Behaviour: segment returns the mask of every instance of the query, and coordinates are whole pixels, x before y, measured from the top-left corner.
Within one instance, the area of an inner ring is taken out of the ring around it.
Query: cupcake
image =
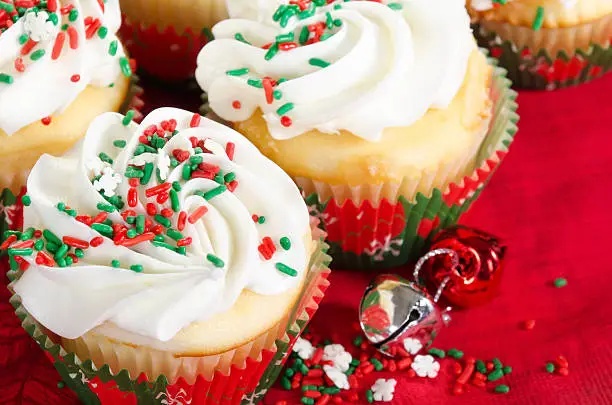
[[[517,86],[528,88],[552,90],[556,88],[583,83],[600,76],[612,68],[612,48],[609,41],[612,36],[612,2],[608,0],[471,0],[467,2],[469,11],[475,24],[474,28],[479,44],[490,49],[491,55],[495,56],[508,71],[509,76]]]
[[[14,270],[10,273],[13,301],[26,329],[52,358],[67,384],[86,403],[97,395],[103,403],[116,404],[120,397],[139,404],[189,403],[194,404],[233,403],[261,398],[276,376],[292,344],[312,314],[327,285],[327,261],[320,232],[311,230],[308,211],[297,187],[285,173],[238,133],[220,124],[182,110],[165,108],[150,113],[139,126],[117,113],[105,113],[93,121],[83,141],[63,157],[41,156],[28,179],[23,233],[14,233],[6,242]]]
[[[127,109],[134,95],[131,86],[132,68],[115,33],[121,24],[118,0],[99,1],[93,0],[71,1],[49,0],[44,2],[34,1],[22,1],[23,7],[7,1],[0,11],[0,53],[6,57],[0,72],[0,165],[3,169],[0,178],[0,189],[10,189],[10,195],[19,194],[29,171],[43,153],[62,154],[84,135],[91,121],[103,112]]]
[[[515,131],[514,93],[510,91],[502,70],[491,66],[477,48],[470,29],[469,18],[462,3],[454,0],[435,1],[414,0],[387,4],[371,1],[304,2],[303,6],[283,4],[264,22],[245,19],[227,19],[212,29],[216,39],[204,47],[199,56],[196,78],[208,96],[209,106],[219,117],[230,122],[265,154],[291,175],[303,191],[312,213],[318,216],[327,233],[335,263],[354,268],[393,267],[417,257],[432,232],[455,222],[476,197],[507,150]]]

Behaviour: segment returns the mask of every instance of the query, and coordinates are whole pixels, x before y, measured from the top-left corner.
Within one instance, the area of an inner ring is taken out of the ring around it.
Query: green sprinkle
[[[298,13],[296,9],[290,6],[287,6],[287,7],[281,18],[279,23],[282,28],[284,28],[288,25],[289,19]]]
[[[337,19],[333,21],[333,24],[337,27],[338,27],[342,26],[343,22],[341,21],[343,20]]]
[[[7,84],[11,84],[14,82],[14,78],[10,75],[2,73],[0,73],[0,82],[3,83]]]
[[[136,227],[136,231],[140,234],[142,234],[144,232],[145,228],[145,216],[141,214],[142,215],[138,215],[135,220]]]
[[[182,173],[182,178],[185,180],[189,180],[191,177],[192,170],[190,165],[186,164],[183,166]]]
[[[374,402],[373,393],[371,389],[368,389],[365,393],[366,399],[368,403],[372,403]]]
[[[154,167],[154,163],[149,162],[144,165],[144,170],[143,175],[140,179],[140,184],[145,185],[149,182],[152,176]]]
[[[294,108],[294,104],[292,103],[286,103],[278,108],[276,112],[277,112],[277,114],[281,116],[286,114],[286,113],[290,111]]]
[[[555,370],[555,365],[552,363],[547,363],[545,368],[548,373],[553,373]]]
[[[8,248],[8,253],[13,256],[28,256],[32,255],[34,250],[31,248],[23,248],[19,249],[12,248],[14,249]]]
[[[302,404],[307,405],[313,405],[315,404],[315,400],[311,398],[307,397],[302,397],[301,400]]]
[[[40,59],[45,55],[46,51],[43,49],[38,49],[31,54],[30,57],[31,60],[36,61]]]
[[[57,26],[59,22],[59,17],[54,13],[50,13],[47,21],[52,21],[50,22],[54,23],[52,24]]]
[[[132,76],[132,70],[129,61],[126,57],[121,57],[119,60],[121,70],[124,76],[128,78]]]
[[[24,34],[19,37],[19,41],[20,45],[24,45],[28,40],[29,38],[27,34]]]
[[[228,75],[233,76],[241,76],[249,73],[249,69],[247,68],[242,68],[240,69],[229,70],[225,73]]]
[[[493,364],[495,369],[501,369],[503,368],[503,364],[502,363],[498,358],[494,358],[492,361]]]
[[[131,239],[135,238],[138,234],[138,232],[134,229],[129,229],[126,234],[127,237]]]
[[[129,224],[134,224],[136,220],[136,217],[134,216],[130,216],[126,217],[126,222]]]
[[[321,34],[320,41],[324,41],[334,35],[332,34],[334,33],[326,33],[322,35]]]
[[[73,258],[70,256],[66,256],[64,259],[66,263],[66,266],[71,266],[73,263]]]
[[[116,56],[118,49],[118,41],[116,40],[114,40],[110,43],[108,52],[110,56]]]
[[[0,9],[4,10],[10,13],[14,11],[15,9],[14,5],[8,3],[2,2],[0,2]]]
[[[270,47],[267,51],[264,57],[264,59],[268,61],[270,60],[277,54],[279,50],[278,45],[277,43],[272,44]]]
[[[63,212],[66,208],[66,207],[65,203],[61,202],[59,202],[56,207],[57,207],[58,210]]]
[[[323,394],[334,395],[339,393],[340,392],[340,388],[336,387],[326,387],[328,388],[324,388],[322,391]]]
[[[307,18],[311,17],[315,14],[316,10],[316,6],[312,5],[307,9],[298,13],[298,19],[303,20]]]
[[[287,81],[289,79],[283,78],[279,78],[277,81],[277,85],[279,85]]]
[[[461,351],[453,348],[454,349],[450,349],[447,351],[447,355],[455,359],[461,359],[464,355],[465,354]]]
[[[342,8],[343,7],[339,4],[334,5],[334,10],[338,10]]]
[[[171,221],[167,218],[159,214],[156,214],[154,217],[155,220],[162,225],[167,228],[171,226]]]
[[[104,162],[111,164],[113,164],[113,159],[105,153],[104,152],[100,152],[98,155],[99,158]]]
[[[106,212],[111,213],[115,211],[116,211],[116,207],[114,205],[102,203],[98,203],[97,205],[97,209]]]
[[[177,167],[180,163],[176,158],[172,157],[170,159],[170,166],[174,168]]]
[[[77,9],[75,8],[73,8],[70,12],[68,17],[70,22],[72,22],[76,21],[79,15],[79,13]]]
[[[30,227],[20,236],[20,240],[24,241],[32,239],[35,229],[31,227]]]
[[[234,37],[235,37],[235,39],[246,44],[251,45],[244,37],[241,33],[236,33]]]
[[[285,250],[289,250],[291,247],[291,242],[289,238],[287,237],[282,237],[279,242],[280,242],[281,247]]]
[[[329,12],[326,12],[326,25],[328,29],[332,29],[333,27],[333,18]]]
[[[122,123],[124,126],[128,126],[132,121],[135,115],[135,111],[133,110],[129,110],[125,115],[122,121]]]
[[[360,360],[359,360],[355,358],[353,358],[350,363],[351,366],[356,367],[360,365],[361,364]]]
[[[509,386],[502,384],[500,384],[494,388],[494,392],[504,394],[508,393],[510,390]]]
[[[428,354],[430,354],[439,358],[445,358],[446,356],[446,354],[444,350],[439,349],[435,348],[432,348],[428,350]]]
[[[201,156],[191,156],[190,159],[190,163],[195,164],[199,164],[203,162],[203,157]]]
[[[91,228],[100,233],[104,235],[112,235],[113,233],[113,228],[110,226],[105,224],[99,223],[92,223]]]
[[[532,27],[533,30],[536,31],[540,30],[542,28],[544,20],[544,8],[541,6],[539,6],[536,11],[536,15],[533,22]]]
[[[171,228],[170,227],[167,231],[167,235],[171,238],[177,241],[183,238],[184,236],[178,231]]]
[[[496,381],[503,377],[503,371],[500,369],[494,369],[487,377],[488,381]]]
[[[286,390],[289,391],[291,391],[292,387],[290,386],[292,385],[290,380],[286,377],[282,377],[281,380],[281,387]]]
[[[309,60],[309,64],[315,66],[319,67],[324,68],[330,65],[330,63],[318,58],[312,58],[310,59]]]
[[[212,189],[208,191],[203,194],[203,198],[208,201],[217,196],[223,193],[228,189],[225,185],[219,185],[219,186]]]
[[[286,368],[285,373],[285,375],[289,378],[293,377],[295,375],[295,371],[294,370],[290,368]]]
[[[554,280],[554,286],[557,288],[561,288],[566,286],[568,282],[567,281],[565,278],[558,278]]]
[[[229,172],[231,173],[227,173],[223,178],[225,183],[229,183],[236,179],[236,174],[233,172]]]
[[[307,26],[304,26],[300,32],[299,41],[300,44],[303,45],[307,42],[310,36],[310,33]]]
[[[44,231],[43,229],[43,236],[47,241],[55,244],[59,246],[62,242],[54,233],[49,230],[45,229]]]
[[[174,251],[174,247],[170,245],[167,243],[155,240],[154,240],[151,242],[154,246],[159,247],[163,247],[169,250],[170,250]]]
[[[59,389],[63,389],[65,387],[65,383],[63,381],[59,381],[57,384],[57,388]]]
[[[258,221],[257,219],[258,224],[264,224],[266,220],[267,219],[263,216],[258,216]]]
[[[298,274],[298,272],[290,267],[282,263],[277,263],[275,266],[278,271],[292,277],[296,277]]]
[[[207,254],[206,259],[215,266],[215,267],[220,268],[224,267],[224,261],[222,260],[218,257],[212,254]]]
[[[135,271],[133,272],[139,273],[143,272],[143,266],[139,264],[134,265],[130,266],[130,270]]]
[[[284,5],[280,5],[275,11],[273,15],[273,21],[278,22],[282,16],[287,6],[283,4]]]
[[[42,250],[44,247],[44,241],[42,239],[38,239],[35,243],[34,245],[34,249],[38,251]]]
[[[220,173],[216,175],[215,176],[213,180],[219,184],[224,184],[224,176]]]
[[[374,366],[377,371],[381,371],[383,369],[383,365],[379,360],[375,358],[371,358],[370,361]]]
[[[124,148],[126,146],[127,142],[124,140],[115,140],[114,142],[113,140],[113,145],[116,147],[120,148]]]
[[[305,385],[301,387],[301,388],[303,392],[305,391],[314,390],[318,390],[318,388],[320,388],[315,385]]]
[[[46,248],[50,253],[54,253],[58,251],[59,245],[54,243],[48,242],[46,246]]]
[[[60,258],[56,260],[56,262],[60,268],[63,268],[67,266],[66,260],[64,258]]]
[[[502,368],[502,370],[504,374],[505,375],[510,374],[512,371],[512,367],[510,366],[506,366]]]
[[[403,7],[401,3],[389,3],[388,6],[390,8],[393,10],[401,10]]]
[[[112,267],[117,268],[121,267],[120,266],[120,261],[115,259],[111,261],[111,263]]]
[[[72,217],[76,217],[77,215],[76,211],[72,209],[69,209],[65,210],[65,213]]]
[[[273,93],[273,98],[277,100],[280,100],[282,97],[282,92],[279,90],[274,90]]]
[[[186,248],[185,246],[181,246],[174,249],[175,251],[176,252],[182,255],[186,255]]]
[[[79,248],[76,248],[75,250],[75,254],[77,257],[78,258],[82,258],[84,257],[84,253],[83,249]]]
[[[487,372],[487,368],[485,364],[482,360],[477,360],[475,364],[475,366],[478,372],[479,372],[482,374],[486,374]]]
[[[23,195],[21,201],[22,199],[22,204],[25,206],[30,206],[31,202],[31,198],[27,195]]]
[[[98,36],[102,39],[105,39],[108,33],[108,28],[107,28],[103,26],[99,28],[97,34],[98,32]]]
[[[131,166],[127,166],[125,173],[125,177],[130,178],[140,178],[144,177],[144,171]]]
[[[63,24],[61,28],[63,31],[67,31],[70,26],[69,24]]]

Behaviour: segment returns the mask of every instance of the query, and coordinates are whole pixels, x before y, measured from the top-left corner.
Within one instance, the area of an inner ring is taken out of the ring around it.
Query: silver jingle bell
[[[360,305],[360,325],[370,343],[385,355],[393,357],[403,353],[415,354],[422,348],[430,346],[442,327],[445,323],[445,318],[432,297],[418,285],[394,275],[382,275],[375,278],[366,289]]]

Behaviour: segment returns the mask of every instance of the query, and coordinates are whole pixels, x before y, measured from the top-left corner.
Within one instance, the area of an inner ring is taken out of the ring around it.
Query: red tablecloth
[[[612,269],[607,255],[612,243],[612,192],[608,188],[612,174],[612,131],[608,120],[612,115],[612,74],[605,78],[581,87],[553,92],[521,92],[519,100],[521,120],[520,131],[509,155],[478,202],[464,218],[463,223],[481,228],[504,238],[509,246],[506,271],[500,297],[484,307],[454,313],[451,325],[440,336],[434,345],[444,348],[456,347],[478,358],[499,358],[515,370],[503,379],[512,389],[508,395],[500,395],[474,388],[457,398],[449,395],[452,378],[447,366],[438,378],[433,380],[403,378],[399,373],[392,376],[399,379],[393,403],[402,405],[431,404],[516,404],[587,405],[612,404],[612,306],[609,301],[612,285]],[[0,296],[0,404],[72,404],[77,402],[69,391],[56,388],[58,377],[40,351],[19,328],[3,289]],[[334,333],[346,345],[354,336],[349,325],[355,321],[360,294],[371,277],[366,274],[335,270],[331,277],[332,286],[313,322],[313,328],[326,337]],[[149,100],[163,100],[168,104],[194,108],[198,101],[195,89],[187,96],[172,95],[154,87],[147,86]],[[544,365],[561,353],[569,359],[571,373],[567,378],[544,372]],[[298,403],[299,397],[275,388],[267,397],[264,404],[273,404],[280,399],[287,399],[290,405]],[[538,321],[533,331],[523,331],[519,325],[528,318]],[[558,277],[567,277],[568,286],[554,289],[551,282]]]

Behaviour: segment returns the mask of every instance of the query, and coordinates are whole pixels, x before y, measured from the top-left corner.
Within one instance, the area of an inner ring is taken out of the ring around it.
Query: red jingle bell
[[[482,231],[462,226],[456,226],[442,231],[434,237],[430,250],[447,249],[454,251],[457,255],[445,254],[433,256],[423,264],[422,273],[428,283],[436,290],[444,284],[441,294],[451,304],[461,307],[471,307],[480,305],[490,301],[497,293],[503,271],[503,265],[506,248],[497,237]]]

